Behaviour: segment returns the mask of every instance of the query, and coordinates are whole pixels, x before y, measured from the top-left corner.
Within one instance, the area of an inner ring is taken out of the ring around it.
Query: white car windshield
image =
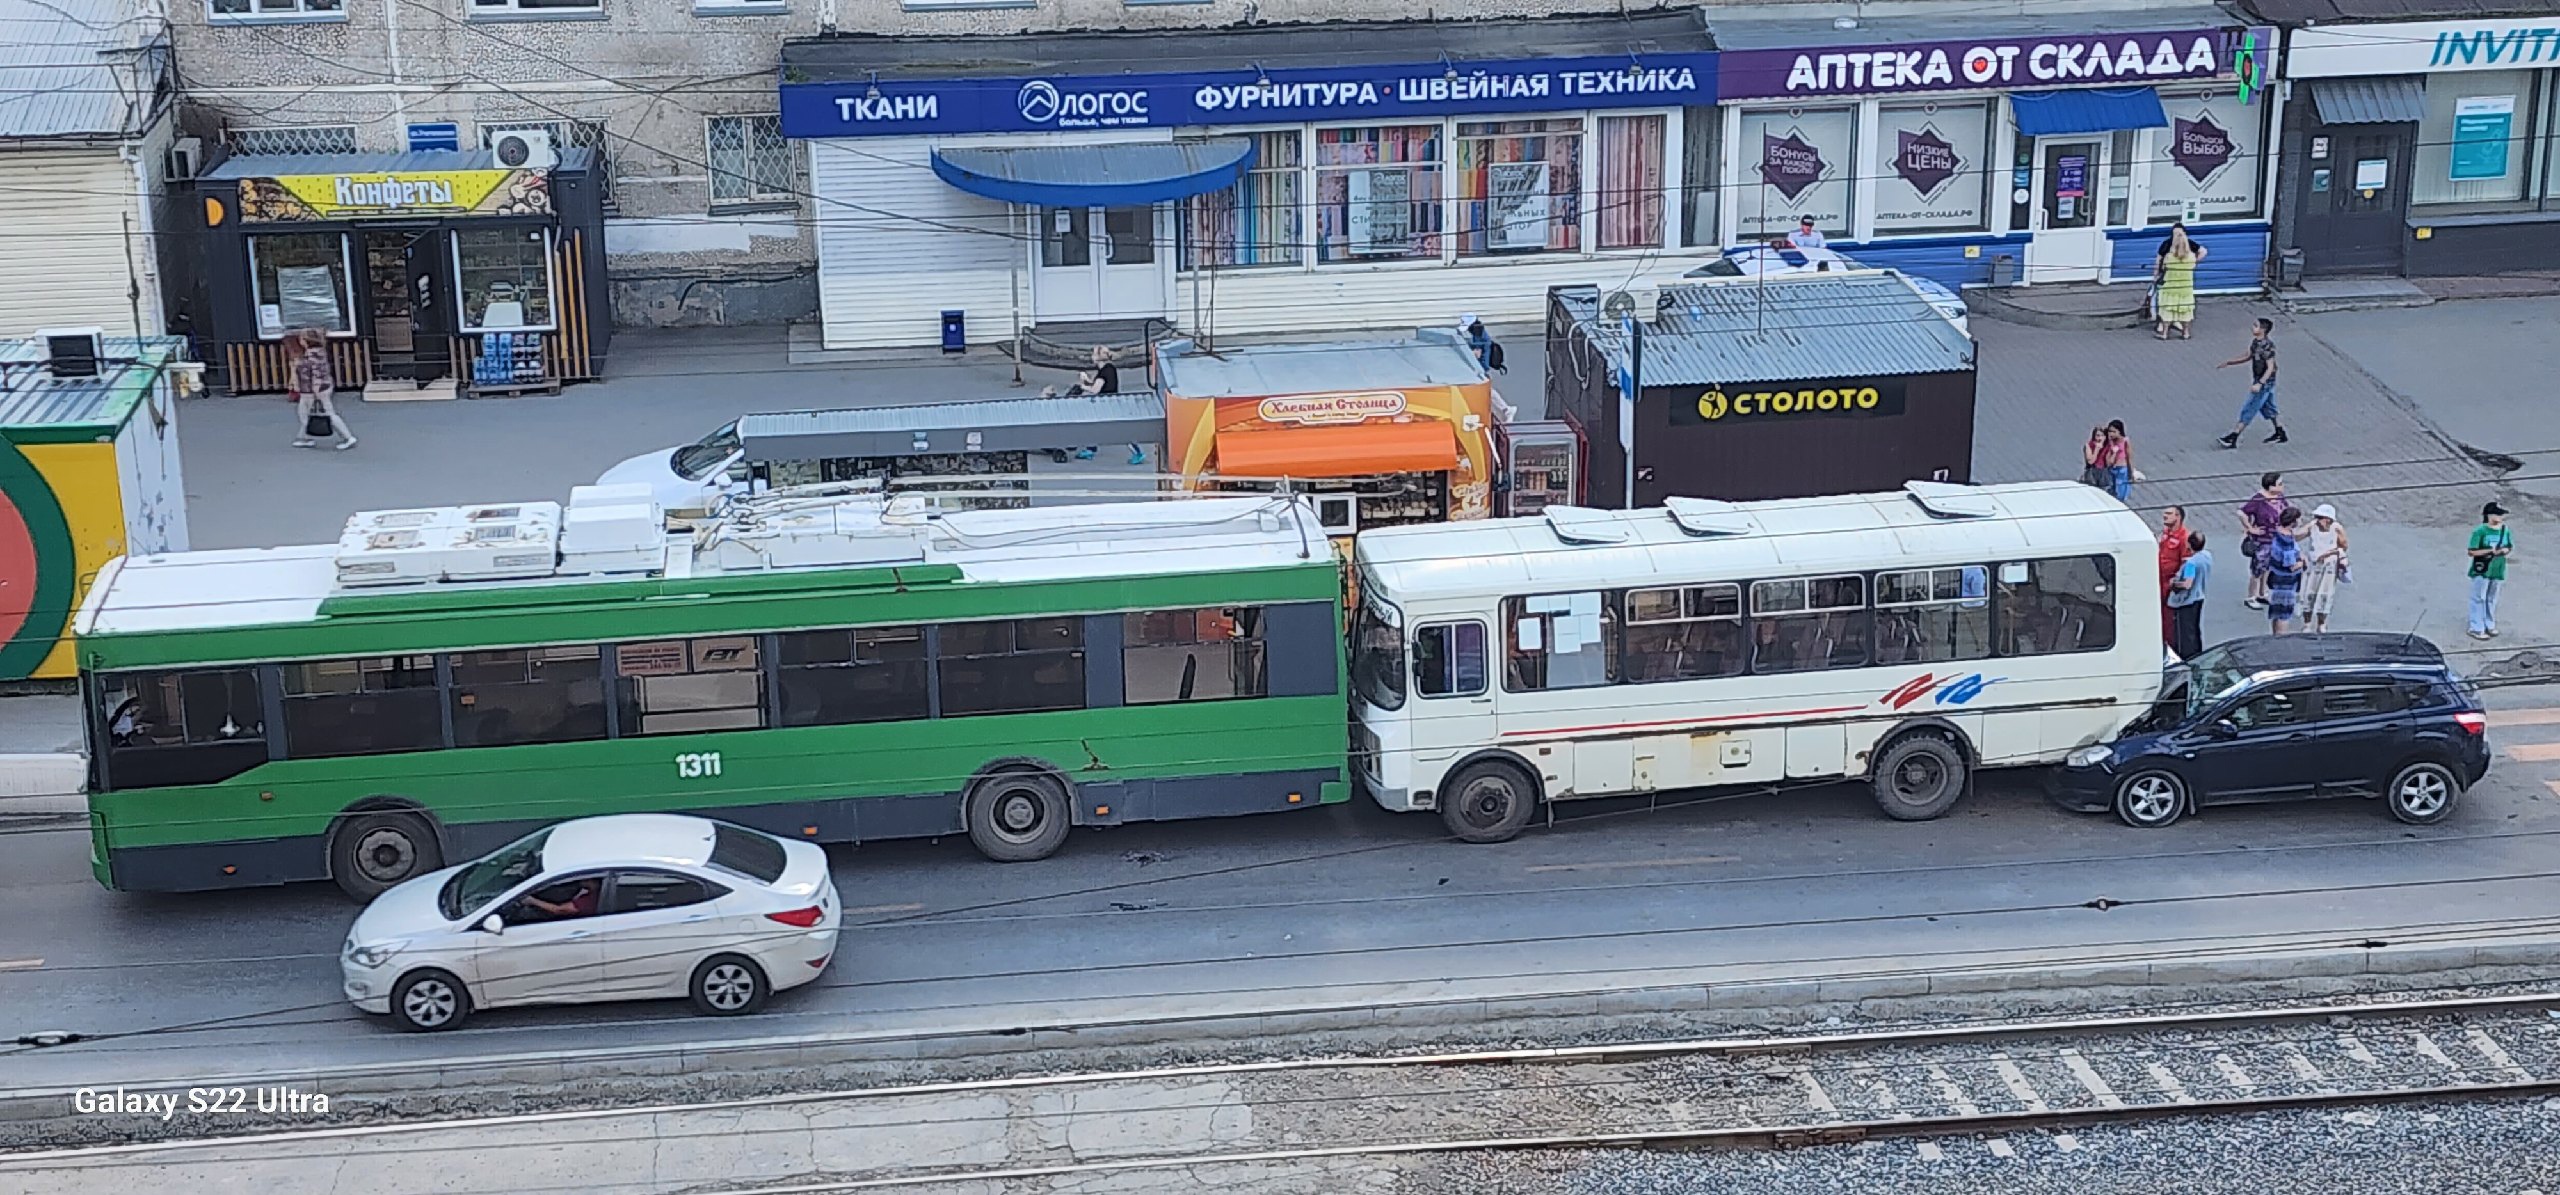
[[[742,443],[735,422],[726,425],[695,443],[675,450],[670,461],[671,467],[685,482],[701,481],[740,450]]]
[[[439,908],[448,920],[455,920],[501,895],[520,883],[540,873],[542,848],[551,830],[545,828],[463,868],[447,881],[439,893]]]

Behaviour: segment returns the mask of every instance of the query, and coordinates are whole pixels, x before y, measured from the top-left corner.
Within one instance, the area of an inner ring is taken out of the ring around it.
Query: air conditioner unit
[[[100,375],[103,356],[103,329],[95,327],[40,330],[37,335],[45,347],[48,370],[55,378],[93,378]]]
[[[552,133],[544,129],[524,129],[499,133],[491,145],[499,166],[510,169],[548,170],[557,165],[559,159]]]
[[[201,137],[188,136],[176,138],[170,147],[165,165],[166,181],[177,182],[190,181],[198,177],[204,163],[204,143]]]
[[[561,511],[557,503],[535,502],[475,508],[439,508],[359,513],[348,520],[336,559],[336,578],[341,587],[450,581],[521,579],[555,575]]]

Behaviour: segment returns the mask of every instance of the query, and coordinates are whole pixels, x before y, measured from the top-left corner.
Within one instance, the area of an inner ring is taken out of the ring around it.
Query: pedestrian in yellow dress
[[[2160,270],[2156,338],[2166,340],[2173,328],[2181,339],[2191,338],[2190,326],[2195,310],[2195,270],[2206,255],[2206,250],[2190,241],[2183,226],[2172,227],[2159,264]]]

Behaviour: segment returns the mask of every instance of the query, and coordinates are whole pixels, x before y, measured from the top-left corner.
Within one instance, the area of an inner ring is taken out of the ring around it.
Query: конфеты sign
[[[780,88],[783,132],[791,138],[814,138],[1129,128],[1167,128],[1266,121],[1363,120],[1400,117],[1712,104],[1717,91],[1715,53],[1672,53],[1457,64],[1454,69],[1445,61],[1392,66],[1284,69],[1075,77],[950,79],[925,82],[786,83]]]
[[[2242,31],[2206,29],[2166,32],[2007,38],[1815,49],[1725,51],[1719,58],[1718,95],[1725,100],[1788,97],[2140,83],[2214,77],[2233,70]],[[2271,36],[2262,36],[2259,45],[2272,45]]]
[[[1893,416],[1905,411],[1905,381],[1896,378],[1709,387],[1705,389],[1666,387],[1650,392],[1668,396],[1671,424],[1725,426],[1792,418]]]

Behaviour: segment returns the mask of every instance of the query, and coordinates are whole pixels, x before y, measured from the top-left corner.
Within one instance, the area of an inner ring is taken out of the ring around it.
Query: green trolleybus
[[[645,497],[591,486],[569,502],[359,514],[339,544],[130,557],[107,567],[78,614],[78,657],[88,715],[93,871],[112,889],[198,890],[329,878],[359,899],[562,818],[626,811],[693,811],[807,841],[846,842],[965,833],[991,859],[1028,861],[1057,851],[1072,826],[1245,814],[1341,802],[1348,794],[1341,585],[1333,552],[1303,499],[1262,497],[944,513],[913,497],[772,495],[740,503],[720,520],[670,535]]]

